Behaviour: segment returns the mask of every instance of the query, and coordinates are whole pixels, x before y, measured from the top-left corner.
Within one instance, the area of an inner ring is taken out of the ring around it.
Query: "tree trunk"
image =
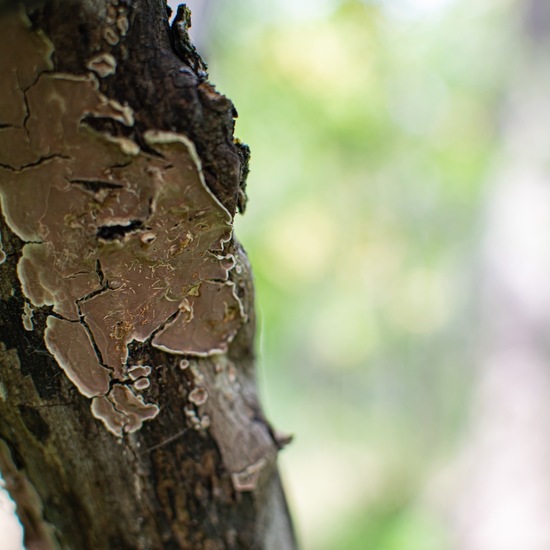
[[[294,549],[292,529],[276,468],[276,455],[286,438],[275,434],[262,415],[254,381],[254,313],[252,279],[245,253],[231,234],[235,211],[244,207],[248,149],[233,138],[235,108],[207,82],[206,68],[187,38],[188,12],[181,7],[170,28],[164,0],[62,0],[15,6],[0,2],[0,209],[0,468],[23,524],[27,548],[116,549]]]

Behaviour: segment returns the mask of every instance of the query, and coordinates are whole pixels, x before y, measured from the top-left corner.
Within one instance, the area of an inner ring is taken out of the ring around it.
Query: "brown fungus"
[[[115,409],[123,413],[127,419],[124,426],[124,431],[128,433],[134,432],[140,429],[144,421],[156,417],[160,410],[158,406],[154,404],[145,404],[141,396],[136,396],[129,387],[117,384],[116,383],[107,397],[113,402]]]
[[[149,379],[145,378],[140,378],[133,383],[132,387],[137,390],[141,391],[149,387],[150,383]]]
[[[5,17],[0,35],[0,51],[4,52],[0,58],[0,96],[2,100],[0,104],[0,125],[9,127],[1,129],[0,136],[13,134],[10,130],[17,128],[23,129],[23,124],[27,113],[24,96],[24,90],[31,86],[39,72],[53,69],[51,58],[53,51],[53,44],[39,31],[31,31],[31,23],[24,11],[20,9],[17,17]],[[25,61],[14,70],[13,59],[7,52],[13,52],[15,48],[18,58]],[[4,148],[0,146],[0,163],[3,163],[4,156],[9,159],[13,158]],[[0,137],[0,145],[4,140]]]
[[[121,14],[117,19],[116,22],[116,26],[119,32],[122,37],[126,36],[127,33],[129,29],[129,22],[127,17],[125,14]]]
[[[208,393],[205,389],[201,387],[197,387],[192,390],[189,394],[188,398],[190,402],[197,406],[200,406],[207,402],[208,397]]]
[[[118,32],[117,32],[116,28],[111,26],[112,27],[106,27],[103,32],[103,37],[104,39],[109,45],[114,46],[118,44],[120,39]]]
[[[103,397],[95,397],[92,401],[91,410],[94,417],[102,421],[107,430],[119,437],[122,437],[125,424],[126,424],[126,416],[120,412],[116,410],[112,402],[107,397],[101,396]]]
[[[104,78],[113,74],[116,72],[116,68],[117,66],[115,58],[109,53],[101,53],[90,60],[86,65],[88,69],[96,73],[100,78]]]
[[[92,397],[105,395],[109,388],[110,375],[108,370],[99,364],[90,338],[83,325],[50,316],[47,319],[45,335],[45,341],[47,347],[67,376],[80,392],[87,397]]]
[[[94,398],[92,404],[92,414],[104,423],[105,427],[115,435],[120,437],[125,433],[131,433],[140,429],[144,421],[152,419],[157,416],[160,410],[158,406],[154,404],[146,404],[140,396],[136,396],[130,388],[126,386],[115,384],[107,396],[99,397]]]
[[[51,306],[55,316],[47,317],[46,345],[66,375],[82,394],[92,399],[92,412],[116,436],[139,429],[144,421],[158,415],[158,405],[144,402],[129,386],[118,384],[135,375],[136,390],[144,389],[147,379],[126,366],[130,342],[151,340],[151,344],[170,353],[203,356],[224,352],[245,318],[242,305],[228,276],[235,263],[228,251],[232,233],[232,217],[206,185],[195,146],[186,136],[151,129],[143,134],[149,152],[144,152],[134,140],[94,131],[88,121],[95,117],[110,119],[129,127],[135,125],[133,109],[101,94],[96,74],[75,75],[51,72],[51,45],[43,36],[30,30],[29,22],[23,18],[18,22],[21,39],[14,45],[0,36],[4,57],[19,55],[21,47],[38,52],[40,58],[23,56],[21,70],[15,76],[0,60],[0,90],[6,99],[0,107],[0,122],[11,127],[0,128],[0,209],[9,229],[25,242],[17,269],[23,293],[32,307]],[[109,54],[98,54],[87,67],[102,78],[117,69]],[[124,10],[119,11],[110,41],[117,41],[127,30]],[[5,142],[7,163],[2,163]]]
[[[266,458],[261,458],[256,462],[248,466],[240,472],[234,473],[231,476],[235,490],[241,492],[254,491],[258,483],[262,471],[267,464]]]
[[[205,356],[226,351],[228,343],[236,333],[242,322],[243,314],[240,302],[236,296],[233,283],[218,283],[210,282],[202,285],[200,295],[187,298],[192,315],[186,310],[180,311],[174,320],[156,335],[152,342],[155,347],[173,353]]]
[[[128,375],[131,380],[135,381],[140,378],[144,378],[149,376],[152,370],[152,366],[146,366],[136,365],[128,368]]]
[[[189,368],[190,364],[189,360],[185,359],[181,359],[179,362],[179,366],[180,370],[185,370]]]

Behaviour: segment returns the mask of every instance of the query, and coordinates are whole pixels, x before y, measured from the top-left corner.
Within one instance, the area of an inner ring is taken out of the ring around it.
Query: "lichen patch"
[[[132,386],[135,390],[140,391],[146,389],[150,386],[150,382],[149,379],[145,378],[140,378],[134,382]]]
[[[128,8],[124,3],[111,1],[106,5],[107,11],[105,21],[106,25],[103,31],[103,38],[108,45],[113,46],[117,45],[126,35],[129,29],[128,12]]]
[[[82,324],[63,320],[49,315],[46,322],[45,339],[46,346],[66,375],[77,388],[81,394],[90,397],[105,395],[109,391],[110,372],[99,364],[89,335]]]
[[[86,65],[88,69],[96,73],[100,78],[104,78],[113,74],[116,72],[116,66],[117,66],[115,58],[111,54],[107,53],[101,53],[90,60]]]
[[[208,398],[208,394],[205,388],[197,387],[192,390],[189,394],[188,398],[190,402],[197,406],[204,405]]]
[[[150,366],[135,365],[128,369],[128,375],[131,380],[135,381],[140,378],[145,378],[149,376],[153,368]]]
[[[175,318],[163,329],[157,333],[152,342],[155,347],[171,353],[201,356],[205,356],[226,351],[228,343],[236,333],[242,323],[243,315],[240,302],[234,293],[234,287],[232,283],[219,283],[209,282],[202,285],[200,294],[188,297],[184,307],[180,310]]]
[[[31,31],[31,23],[22,8],[12,17],[3,16],[2,29],[0,36],[0,51],[4,53],[0,57],[0,96],[2,100],[0,104],[0,125],[22,128],[27,114],[24,99],[24,92],[35,80],[38,73],[54,68],[51,59],[53,51],[53,44],[39,31]],[[14,71],[13,58],[8,54],[16,47],[18,59],[26,60]],[[0,130],[0,135],[15,134],[10,127]],[[4,155],[0,146],[0,160]]]
[[[244,469],[242,471],[232,474],[232,479],[235,490],[240,492],[251,491],[255,490],[259,480],[262,471],[267,464],[267,460],[265,458],[261,458],[256,462],[248,466]]]
[[[122,413],[116,410],[113,403],[105,396],[92,398],[91,410],[94,417],[102,421],[106,429],[116,436],[121,438],[123,435],[124,427],[126,423],[126,416]]]
[[[64,318],[77,321],[80,316],[77,301],[79,295],[85,296],[102,289],[93,259],[81,258],[80,269],[78,271],[76,258],[71,260],[59,255],[53,244],[47,243],[29,243],[24,246],[17,270],[24,294],[35,307],[48,306],[53,306],[53,310]]]
[[[135,118],[132,108],[100,93],[98,77],[104,78],[117,69],[113,56],[105,51],[89,61],[87,74],[75,75],[51,71],[51,45],[40,35],[31,31],[27,21],[15,18],[13,34],[18,40],[6,41],[0,32],[3,56],[21,59],[16,76],[0,63],[0,93],[13,112],[8,133],[0,134],[0,208],[9,229],[25,242],[17,271],[28,308],[51,307],[54,314],[47,318],[46,345],[66,375],[83,395],[92,399],[92,412],[113,433],[120,435],[140,429],[142,422],[158,415],[158,405],[146,402],[133,392],[145,389],[150,380],[127,366],[129,343],[151,341],[153,346],[174,354],[205,356],[225,352],[245,318],[242,305],[228,276],[236,263],[228,250],[232,235],[232,217],[207,187],[195,146],[186,136],[152,129],[144,133],[147,153],[133,139],[97,132],[90,121],[97,116],[132,128]],[[126,7],[111,5],[109,44],[117,43],[127,32]],[[40,52],[40,58],[21,56],[20,46]],[[7,146],[6,162],[2,161],[3,143]],[[0,123],[5,110],[0,106]],[[30,326],[30,314],[23,320]],[[127,385],[129,376],[135,385]]]
[[[146,404],[141,396],[135,395],[129,387],[116,384],[107,397],[113,402],[115,409],[123,413],[127,419],[124,426],[124,431],[128,433],[134,432],[140,429],[144,421],[156,417],[160,409],[156,404]]]

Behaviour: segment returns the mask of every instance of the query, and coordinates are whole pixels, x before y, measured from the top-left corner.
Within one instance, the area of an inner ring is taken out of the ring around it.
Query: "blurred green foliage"
[[[260,323],[260,382],[269,416],[277,427],[296,433],[296,440],[281,456],[290,501],[304,549],[444,550],[449,547],[442,520],[431,503],[436,474],[451,457],[463,422],[475,345],[475,261],[484,194],[498,135],[498,112],[503,79],[514,44],[505,35],[509,25],[506,2],[401,0],[372,2],[348,1],[262,4],[244,0],[216,4],[207,52],[212,81],[236,103],[239,114],[236,135],[252,147],[252,161],[248,187],[250,202],[245,216],[237,221],[237,235],[248,251],[255,272]]]

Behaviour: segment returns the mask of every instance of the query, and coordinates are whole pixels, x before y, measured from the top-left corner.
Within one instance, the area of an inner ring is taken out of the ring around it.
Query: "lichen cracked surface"
[[[51,44],[20,17],[7,24],[0,39],[0,50],[7,53],[17,45],[17,57],[26,63],[12,72],[0,67],[0,194],[2,214],[9,228],[25,243],[17,269],[23,292],[33,307],[51,306],[54,314],[48,317],[44,341],[59,365],[82,394],[92,399],[91,410],[116,436],[139,429],[143,421],[157,416],[158,405],[144,402],[129,376],[128,344],[150,340],[152,345],[169,353],[205,356],[224,351],[245,317],[228,275],[235,261],[227,252],[232,230],[231,216],[205,185],[198,156],[192,143],[182,135],[151,130],[144,134],[144,140],[158,155],[145,154],[133,140],[96,133],[85,122],[86,117],[111,118],[129,127],[135,123],[132,110],[100,94],[95,73],[79,76],[51,72]]]

